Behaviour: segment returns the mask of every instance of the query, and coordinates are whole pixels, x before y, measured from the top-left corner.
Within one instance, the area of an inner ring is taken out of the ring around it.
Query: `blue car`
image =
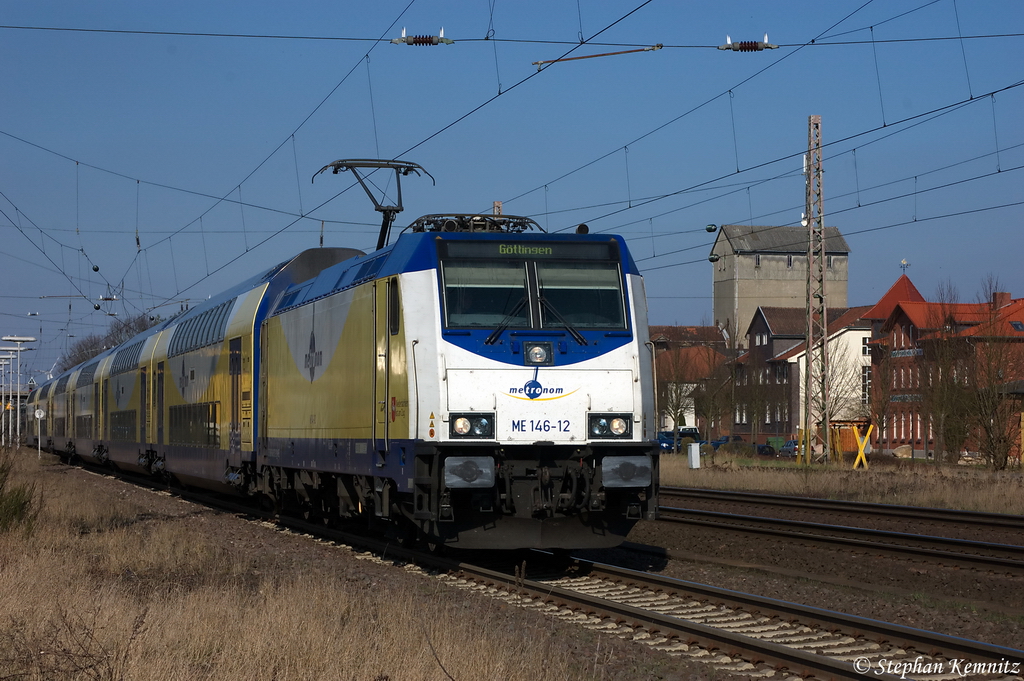
[[[711,446],[717,451],[721,445],[728,443],[744,442],[742,437],[738,435],[731,436],[722,436],[710,442]]]
[[[783,457],[795,457],[800,449],[799,441],[795,440],[787,440],[778,451],[778,456]]]
[[[671,431],[660,431],[658,434],[658,440],[661,451],[675,451],[676,439],[676,435]],[[680,428],[678,432],[678,441],[681,445],[684,439],[688,438],[692,440],[697,441],[699,437],[699,431],[695,428]]]

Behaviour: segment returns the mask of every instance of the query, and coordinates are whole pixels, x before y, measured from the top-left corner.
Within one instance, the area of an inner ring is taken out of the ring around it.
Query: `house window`
[[[755,261],[755,267],[758,268],[761,266],[761,255],[756,253],[754,257]]]
[[[861,389],[862,387],[861,402],[862,405],[868,405],[869,403],[871,391],[871,371],[872,367],[868,366],[861,366]]]
[[[828,254],[827,259],[827,268],[829,269],[833,269],[833,260],[834,256]]]
[[[787,259],[787,268],[791,269],[793,266],[793,256],[788,254]]]
[[[870,337],[862,337],[862,356],[866,356],[870,355],[870,345],[869,347]]]

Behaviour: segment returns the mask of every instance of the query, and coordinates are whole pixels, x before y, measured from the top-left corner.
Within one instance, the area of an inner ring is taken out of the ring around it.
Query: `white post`
[[[700,446],[697,442],[692,442],[687,445],[688,453],[688,461],[690,469],[700,469]]]

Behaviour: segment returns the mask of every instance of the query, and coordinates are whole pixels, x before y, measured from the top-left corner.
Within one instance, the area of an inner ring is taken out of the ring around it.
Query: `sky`
[[[432,175],[404,177],[401,228],[425,213],[489,212],[498,200],[506,214],[528,215],[549,232],[568,231],[583,221],[595,232],[622,234],[645,278],[651,324],[712,324],[711,224],[798,225],[806,202],[802,166],[811,114],[821,116],[824,223],[839,228],[850,244],[849,305],[872,305],[905,270],[927,299],[951,283],[963,302],[973,302],[991,277],[1015,298],[1024,297],[1021,230],[1024,219],[1024,3],[1003,0],[745,1],[438,0],[280,3],[261,0],[162,3],[41,1],[3,3],[0,28],[0,267],[0,332],[39,338],[21,360],[24,376],[48,372],[73,342],[139,312],[166,317],[319,243],[373,250],[381,217],[350,175],[313,174],[336,159],[383,158],[416,162]],[[763,40],[779,48],[749,53],[715,49],[730,39]],[[391,44],[405,28],[408,35],[439,35],[455,42],[433,46]],[[395,201],[393,175],[377,174],[377,188]]]

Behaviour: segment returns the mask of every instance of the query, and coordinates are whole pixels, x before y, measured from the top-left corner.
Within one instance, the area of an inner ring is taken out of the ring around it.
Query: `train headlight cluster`
[[[588,431],[591,438],[626,438],[631,436],[632,414],[603,414],[593,413],[588,416]]]
[[[652,480],[652,464],[649,456],[605,456],[601,464],[603,483],[605,487],[646,487],[650,485]]]
[[[493,457],[483,456],[453,456],[447,458],[444,463],[444,476],[446,488],[487,488],[494,485],[495,477],[495,465]]]
[[[453,438],[476,439],[494,439],[494,415],[490,413],[471,413],[467,414],[450,414],[450,434]]]

